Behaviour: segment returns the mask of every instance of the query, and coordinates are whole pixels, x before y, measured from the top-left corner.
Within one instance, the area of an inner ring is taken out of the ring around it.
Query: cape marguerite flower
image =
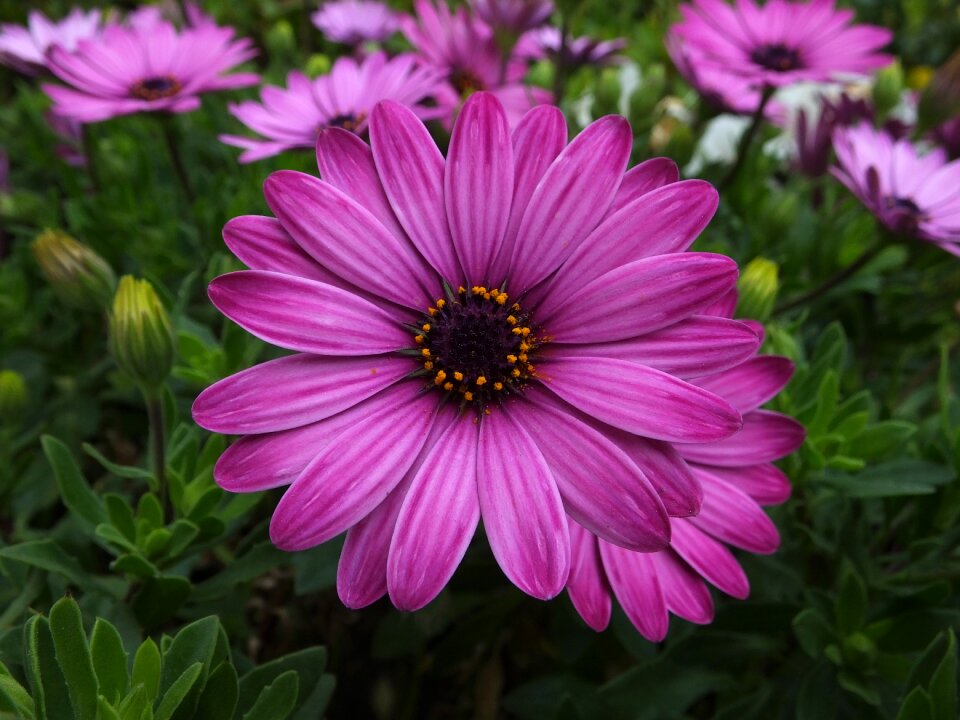
[[[40,72],[47,65],[47,55],[52,47],[60,47],[69,52],[75,51],[80,40],[95,37],[100,31],[101,14],[99,10],[86,11],[75,7],[66,17],[58,21],[52,21],[41,12],[34,10],[28,14],[28,22],[26,27],[14,24],[0,24],[0,63],[9,65],[23,72],[33,74]]]
[[[324,130],[317,142],[321,179],[284,170],[267,178],[264,195],[275,216],[234,218],[223,231],[227,244],[251,269],[221,276],[210,283],[209,297],[224,314],[265,341],[296,352],[224,379],[201,393],[192,410],[197,423],[216,432],[243,435],[218,461],[214,477],[225,490],[248,492],[289,485],[270,523],[271,540],[287,551],[309,548],[347,531],[337,579],[341,599],[352,608],[369,604],[387,592],[400,609],[419,609],[437,595],[456,569],[481,519],[497,563],[519,588],[537,598],[553,597],[565,587],[570,569],[569,517],[607,542],[634,551],[660,551],[670,543],[670,516],[696,515],[702,502],[699,482],[674,443],[714,448],[744,427],[741,411],[730,401],[690,380],[736,367],[756,353],[760,338],[746,323],[700,314],[736,284],[737,264],[722,255],[686,251],[716,211],[718,193],[702,180],[679,181],[671,161],[651,160],[625,173],[633,142],[627,120],[612,115],[595,121],[568,144],[563,113],[549,105],[531,110],[511,134],[502,104],[489,92],[470,96],[456,120],[446,160],[413,111],[390,100],[376,105],[370,119],[371,147],[342,129]]]
[[[544,24],[553,12],[554,6],[552,0],[471,0],[470,4],[476,14],[496,31],[506,32],[516,36]]]
[[[355,45],[369,41],[381,41],[393,35],[399,29],[399,15],[383,3],[375,0],[334,0],[329,2],[324,2],[321,8],[311,15],[312,22],[330,40],[350,45]]]

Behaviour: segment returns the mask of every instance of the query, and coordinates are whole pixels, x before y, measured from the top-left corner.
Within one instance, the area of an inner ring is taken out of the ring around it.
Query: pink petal
[[[669,443],[653,440],[605,426],[610,437],[631,459],[642,471],[657,493],[671,517],[687,517],[699,513],[703,497],[703,492],[700,484],[685,461]]]
[[[435,396],[423,393],[419,383],[400,383],[380,394],[376,402],[370,403],[369,414],[350,434],[332,443],[317,456],[286,492],[277,507],[270,525],[271,541],[283,550],[300,550],[325,542],[356,524],[384,500],[400,481],[417,456],[433,423],[437,402]]]
[[[321,266],[299,247],[276,218],[258,216],[239,216],[227,222],[223,229],[223,239],[233,254],[251,269],[283,273],[320,281],[328,284],[343,285],[341,279]]]
[[[298,354],[260,364],[219,381],[202,392],[193,405],[193,420],[206,429],[223,434],[242,434],[272,432],[302,426],[334,415],[377,393],[416,369],[416,365],[406,358],[373,356],[334,358]]]
[[[669,610],[684,619],[697,624],[706,624],[712,621],[714,613],[713,603],[710,592],[700,577],[686,563],[679,559],[673,551],[665,551],[652,556],[665,598],[666,604]]]
[[[611,215],[640,197],[660,187],[679,181],[679,171],[675,162],[669,158],[663,157],[655,157],[643,162],[626,172],[620,186],[608,212]]]
[[[754,500],[741,490],[712,474],[709,469],[695,466],[693,470],[704,489],[704,501],[699,515],[690,520],[695,526],[722,542],[754,553],[767,554],[774,552],[779,546],[780,538],[775,525]]]
[[[264,193],[268,203],[285,228],[303,249],[322,265],[351,284],[399,304],[422,310],[431,304],[440,286],[438,278],[408,243],[387,230],[374,216],[333,186],[309,175],[291,171],[279,171],[268,177],[264,185]]]
[[[365,355],[386,353],[411,344],[411,338],[389,314],[356,295],[327,284],[277,273],[251,270],[229,273],[214,279],[209,285],[208,294],[214,305],[229,318],[254,335],[270,343],[293,350],[324,355]]]
[[[449,228],[461,264],[470,283],[494,282],[488,272],[501,247],[509,216],[513,190],[514,162],[508,123],[502,107],[493,95],[479,91],[471,96],[460,111],[452,134],[446,162],[444,190]]]
[[[644,637],[653,642],[658,642],[664,639],[667,633],[669,622],[669,617],[661,584],[651,554],[634,552],[600,541],[599,546],[605,572],[608,580],[619,602],[631,622]]]
[[[720,373],[700,378],[694,383],[724,398],[742,413],[746,413],[759,407],[775,396],[787,385],[795,370],[794,363],[787,358],[776,356],[760,356],[751,359],[733,368]]]
[[[595,429],[578,420],[552,395],[536,388],[526,392],[523,408],[517,408],[518,416],[537,444],[557,484],[567,513],[585,528],[608,542],[632,549],[649,552],[661,549],[669,545],[670,523],[665,509],[657,494],[641,471],[620,448]]]
[[[692,568],[708,581],[722,591],[736,598],[743,599],[749,595],[749,582],[743,570],[729,549],[700,531],[688,520],[680,520],[673,522],[673,532],[672,547]]]
[[[434,446],[413,480],[398,518],[390,548],[387,569],[387,580],[391,601],[401,610],[416,610],[425,606],[437,596],[452,576],[467,549],[479,522],[480,508],[477,493],[476,463],[479,433],[476,418],[470,413],[457,418]],[[457,411],[450,407],[446,412],[457,416]]]
[[[370,138],[374,159],[386,194],[397,218],[416,247],[445,280],[455,286],[461,281],[462,272],[455,254],[447,223],[443,193],[444,159],[424,125],[409,108],[392,101],[382,101],[375,106],[370,119]]]
[[[596,538],[571,519],[568,523],[571,546],[571,562],[570,573],[566,587],[573,606],[589,627],[598,632],[602,631],[608,626],[611,615],[612,605],[609,591],[603,571]]]
[[[783,471],[769,463],[727,468],[714,466],[705,469],[713,475],[742,490],[755,500],[762,505],[775,505],[785,502],[791,496],[791,486],[789,480]]]
[[[567,523],[557,486],[541,453],[523,426],[512,417],[504,406],[482,419],[477,469],[477,485],[484,528],[494,555],[507,577],[518,587],[529,595],[544,600],[554,597],[563,589],[569,572],[570,548]]]
[[[592,343],[620,340],[650,333],[686,319],[701,310],[735,284],[737,277],[737,264],[727,257],[710,253],[677,253],[642,259],[619,267],[566,295],[554,304],[548,300],[539,308],[537,318],[551,337],[558,343]],[[550,297],[557,297],[551,289]]]
[[[722,440],[693,445],[682,445],[677,448],[686,459],[704,464],[732,467],[770,462],[790,454],[801,446],[805,438],[805,429],[796,420],[778,413],[761,410],[756,410],[743,415],[743,429],[735,435]]]
[[[721,398],[667,374],[645,366],[624,361],[604,358],[557,357],[541,363],[538,376],[543,383],[563,399],[594,418],[637,435],[674,442],[706,442],[727,437],[738,431],[742,422],[739,413]]]
[[[632,145],[632,131],[624,117],[608,116],[593,122],[565,148],[546,172],[533,194],[519,228],[510,268],[508,281],[514,292],[526,290],[552,273],[593,229],[605,214],[620,184]]]

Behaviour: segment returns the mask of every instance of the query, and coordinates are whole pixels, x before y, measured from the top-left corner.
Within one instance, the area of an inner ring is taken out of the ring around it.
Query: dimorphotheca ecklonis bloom
[[[568,36],[564,42],[560,29],[553,27],[545,27],[532,31],[529,35],[530,41],[529,46],[559,62],[561,58],[566,67],[570,69],[586,66],[601,67],[618,63],[621,58],[620,54],[627,44],[626,39],[600,40],[586,36],[574,37]]]
[[[734,403],[690,380],[735,367],[755,354],[761,339],[747,323],[700,314],[735,286],[737,265],[722,255],[686,251],[716,211],[718,193],[703,180],[678,181],[674,163],[656,158],[625,173],[632,146],[632,131],[623,117],[601,117],[569,143],[563,114],[552,105],[533,109],[511,134],[504,110],[492,94],[473,94],[456,120],[446,160],[415,113],[392,101],[375,106],[370,121],[371,148],[353,134],[335,128],[322,132],[317,145],[321,178],[282,170],[265,181],[266,200],[276,217],[236,217],[223,230],[228,247],[252,269],[220,276],[211,283],[209,297],[224,314],[265,341],[297,352],[224,379],[202,393],[193,407],[196,422],[213,431],[245,436],[227,450],[214,470],[217,483],[230,491],[249,492],[290,485],[272,517],[271,539],[284,550],[305,549],[348,531],[337,578],[341,599],[352,608],[369,604],[387,592],[399,608],[418,609],[435,597],[451,577],[481,519],[494,555],[509,579],[538,599],[555,596],[568,580],[571,544],[567,516],[616,547],[655,552],[671,542],[670,517],[697,514],[702,496],[699,482],[675,444],[717,443],[741,430],[744,419]]]
[[[388,60],[385,53],[377,52],[358,62],[349,56],[338,59],[330,73],[311,80],[301,72],[290,72],[285,89],[266,85],[261,91],[261,102],[247,101],[229,106],[230,112],[247,126],[267,139],[263,140],[233,135],[220,136],[222,142],[246,149],[240,157],[240,162],[250,162],[294,148],[314,148],[320,130],[330,127],[339,127],[358,133],[365,133],[370,111],[378,101],[389,99],[411,107],[420,118],[428,119],[446,111],[422,103],[444,80],[443,74],[436,69],[422,66],[414,55],[404,54]]]
[[[692,62],[711,66],[716,71],[748,82],[753,88],[780,87],[802,81],[822,82],[832,80],[842,73],[867,73],[890,63],[892,56],[878,52],[893,38],[889,29],[868,25],[851,25],[853,10],[835,8],[835,0],[811,0],[807,1],[771,0],[760,7],[752,0],[740,0],[733,6],[722,0],[692,0],[680,6],[683,20],[670,28],[670,41],[683,45],[690,54]]]
[[[479,17],[497,32],[506,32],[515,36],[544,24],[553,12],[554,6],[552,0],[471,0],[470,5],[478,17]]]
[[[329,2],[324,2],[318,10],[311,15],[312,23],[328,38],[336,42],[353,45],[368,41],[381,41],[393,35],[399,29],[399,16],[387,4],[374,0],[334,0]]]
[[[66,17],[59,21],[52,21],[39,11],[30,11],[26,27],[13,24],[0,25],[0,63],[9,65],[23,72],[34,74],[41,71],[47,65],[47,54],[51,48],[58,46],[69,52],[75,51],[79,40],[95,37],[100,31],[101,14],[99,10],[86,11],[75,7]]]
[[[95,39],[81,40],[74,54],[55,46],[50,52],[48,66],[52,73],[70,87],[46,84],[42,87],[53,100],[55,114],[82,122],[95,122],[126,114],[161,111],[171,113],[189,112],[199,107],[201,94],[210,91],[250,86],[259,82],[259,76],[252,73],[226,73],[256,54],[249,39],[234,40],[234,28],[218,26],[209,21],[179,30],[166,20],[153,18],[130,26],[110,25]]]
[[[744,422],[741,432],[717,442],[694,445],[675,444],[702,489],[702,504],[696,516],[672,519],[671,547],[656,553],[636,553],[598,538],[570,519],[572,555],[568,592],[578,612],[589,626],[601,631],[610,621],[612,591],[631,621],[645,637],[656,642],[666,637],[670,612],[693,623],[707,623],[713,619],[713,602],[707,583],[734,597],[745,598],[749,592],[749,580],[727,545],[762,555],[779,547],[779,532],[759,506],[783,502],[790,494],[789,480],[772,462],[795,451],[805,439],[804,428],[793,419],[778,413],[757,409],[785,386],[794,371],[789,359],[773,356],[756,356],[727,370],[693,379],[693,383],[726,399],[742,413]],[[732,316],[734,301],[706,311]]]
[[[854,127],[836,129],[833,139],[839,167],[831,170],[883,224],[893,231],[932,242],[954,255],[960,255],[960,159],[949,163],[945,151],[937,146],[921,156],[908,139],[895,140],[886,132],[875,129],[866,122]]]

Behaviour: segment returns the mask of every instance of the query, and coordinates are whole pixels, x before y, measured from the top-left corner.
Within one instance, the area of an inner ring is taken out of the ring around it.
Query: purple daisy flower
[[[940,125],[930,133],[931,139],[942,147],[946,152],[949,159],[956,159],[960,158],[960,116],[959,116]]]
[[[475,14],[495,30],[507,32],[515,36],[542,25],[547,21],[553,12],[554,6],[552,0],[471,0],[470,4]]]
[[[510,580],[535,598],[554,597],[568,581],[571,544],[566,516],[616,546],[645,552],[664,549],[670,541],[670,515],[689,516],[701,505],[698,483],[674,443],[720,453],[744,422],[734,403],[690,380],[736,367],[755,354],[760,338],[746,323],[700,314],[735,287],[737,264],[724,256],[686,251],[717,210],[718,193],[702,180],[677,181],[676,166],[667,159],[650,160],[625,173],[633,141],[627,120],[612,115],[595,121],[568,144],[566,122],[556,106],[534,108],[511,134],[504,108],[490,92],[469,97],[454,126],[446,160],[414,112],[389,100],[376,105],[370,119],[371,147],[341,128],[326,129],[317,141],[321,179],[284,170],[267,178],[264,196],[276,217],[236,217],[223,230],[228,247],[251,268],[214,279],[208,293],[221,312],[263,340],[297,352],[238,373],[206,389],[193,404],[194,420],[214,432],[243,435],[218,461],[214,478],[227,491],[251,492],[289,485],[270,523],[272,541],[285,550],[309,548],[347,531],[338,577],[338,592],[346,605],[361,608],[388,592],[396,607],[415,610],[431,601],[453,575],[481,519],[494,555]]]
[[[425,62],[441,71],[446,79],[436,94],[437,101],[451,123],[464,98],[477,91],[488,91],[494,93],[505,109],[512,129],[533,105],[551,103],[552,97],[549,92],[540,88],[525,86],[522,81],[527,71],[526,63],[515,55],[505,60],[491,28],[480,19],[472,16],[466,8],[461,7],[452,12],[444,2],[435,3],[431,0],[414,0],[415,17],[406,17],[401,20],[402,31]]]
[[[583,66],[592,66],[601,67],[618,63],[620,59],[620,53],[627,45],[625,38],[603,41],[586,36],[576,37],[568,37],[564,46],[561,31],[554,27],[543,27],[529,33],[531,45],[537,48],[539,52],[557,61],[562,53],[565,65],[569,68],[575,68]]]
[[[907,139],[895,140],[885,132],[876,130],[866,122],[854,127],[837,129],[833,139],[839,167],[832,169],[832,173],[887,227],[893,231],[929,241],[955,255],[960,255],[960,160],[948,162],[945,151],[938,147],[921,156]]]
[[[409,106],[422,120],[433,118],[445,112],[421,102],[435,91],[445,77],[438,70],[420,65],[416,56],[408,54],[389,59],[384,52],[377,52],[360,61],[347,57],[338,58],[330,73],[312,80],[300,72],[290,72],[285,89],[266,85],[261,91],[261,102],[247,101],[229,106],[229,111],[249,128],[268,139],[262,140],[233,135],[222,135],[221,142],[246,149],[239,162],[248,163],[294,148],[315,148],[319,131],[329,127],[340,127],[359,134],[365,133],[369,114],[377,102],[387,99]]]
[[[311,15],[312,22],[328,39],[345,44],[354,45],[369,41],[381,41],[393,35],[399,28],[399,15],[384,3],[373,0],[334,0],[325,3]]]
[[[779,544],[779,532],[759,506],[782,503],[790,496],[790,485],[785,475],[771,463],[797,450],[806,438],[803,427],[790,417],[758,408],[778,393],[791,378],[795,367],[787,358],[759,355],[724,371],[696,378],[690,382],[725,399],[743,413],[743,429],[722,441],[697,445],[676,444],[702,500],[695,515],[671,518],[671,547],[656,553],[635,552],[605,541],[569,519],[572,555],[567,591],[577,611],[590,627],[600,632],[607,626],[611,613],[611,590],[638,631],[650,641],[661,641],[667,634],[670,613],[694,623],[705,624],[713,620],[713,602],[707,583],[736,598],[745,599],[749,593],[749,579],[727,545],[760,555],[774,552]],[[731,293],[732,301],[721,316],[731,315],[736,295]],[[761,333],[762,325],[748,323]]]
[[[234,28],[205,23],[178,31],[169,21],[157,20],[128,27],[113,25],[106,27],[98,38],[80,41],[74,54],[55,46],[48,57],[49,70],[70,87],[46,84],[42,87],[53,100],[55,114],[82,122],[95,122],[126,114],[161,111],[171,113],[189,112],[200,106],[199,95],[204,92],[249,86],[259,82],[259,76],[252,73],[226,73],[256,54],[249,39],[234,40]]]
[[[867,25],[851,25],[854,11],[835,8],[835,0],[811,0],[804,2],[772,0],[759,7],[753,0],[740,0],[733,6],[721,0],[693,0],[679,7],[684,19],[670,28],[671,35],[690,48],[693,59],[740,81],[745,81],[754,88],[779,87],[802,81],[828,81],[843,73],[867,73],[889,64],[893,57],[878,51],[890,42],[893,33],[885,28]]]
[[[80,40],[96,37],[100,31],[101,14],[99,10],[86,11],[75,7],[66,17],[59,21],[52,21],[39,11],[31,11],[28,15],[28,22],[26,27],[13,24],[0,25],[0,62],[28,74],[37,74],[47,66],[47,55],[51,48],[60,47],[67,52],[74,52]]]

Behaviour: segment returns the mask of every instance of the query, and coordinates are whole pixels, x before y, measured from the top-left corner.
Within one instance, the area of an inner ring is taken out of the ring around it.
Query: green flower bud
[[[736,316],[763,321],[769,316],[774,306],[779,286],[778,277],[778,265],[774,262],[758,256],[745,266],[738,281],[739,301]]]
[[[11,370],[1,370],[0,375],[0,423],[7,424],[12,424],[17,421],[27,403],[28,398],[26,384],[21,374]]]
[[[307,61],[305,71],[310,78],[314,78],[329,73],[331,66],[331,60],[327,55],[321,54],[312,54]]]
[[[873,101],[879,115],[884,116],[891,110],[899,104],[905,85],[903,69],[898,59],[878,73],[872,92]]]
[[[116,287],[116,276],[107,262],[88,247],[61,231],[46,230],[37,237],[32,246],[34,256],[42,272],[57,294],[66,302],[78,308],[88,310],[100,310],[108,307]]]
[[[120,281],[110,315],[110,340],[111,350],[119,366],[139,383],[148,392],[156,390],[168,376],[173,365],[175,353],[175,339],[169,317],[151,284],[145,280],[139,280],[131,276],[123,276]]]
[[[599,81],[597,84],[595,98],[600,108],[608,112],[617,112],[622,91],[619,75],[619,68],[612,67],[610,68],[604,68],[601,72]]]

